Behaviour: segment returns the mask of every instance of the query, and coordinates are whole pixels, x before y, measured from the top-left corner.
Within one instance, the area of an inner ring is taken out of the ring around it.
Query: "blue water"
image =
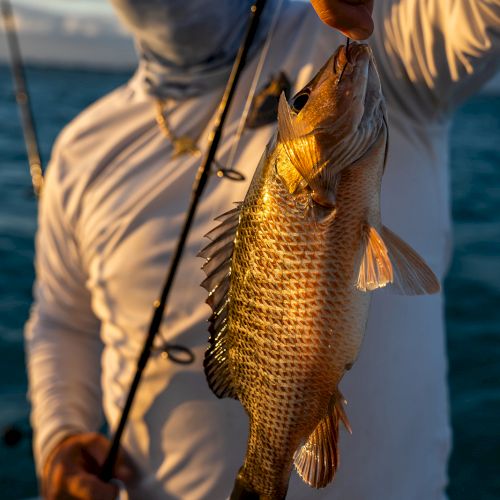
[[[448,340],[450,364],[449,376],[454,437],[454,448],[450,464],[450,481],[449,494],[451,500],[500,500],[500,96],[479,96],[472,99],[457,112],[451,132],[453,193],[453,213],[456,245],[453,262],[446,284]],[[12,424],[22,429],[25,437],[16,447],[8,447],[0,442],[0,498],[8,500],[36,495],[36,483],[31,456],[22,332],[23,324],[28,314],[33,276],[33,238],[36,222],[36,203],[30,193],[30,182],[17,112],[7,67],[0,66],[0,429]],[[40,139],[42,158],[47,162],[53,142],[59,130],[84,107],[127,79],[127,74],[32,68],[27,72]]]

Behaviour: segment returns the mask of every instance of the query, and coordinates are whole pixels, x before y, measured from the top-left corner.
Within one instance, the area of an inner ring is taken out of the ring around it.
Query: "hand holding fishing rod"
[[[82,498],[82,494],[87,495],[83,498],[93,499],[97,498],[113,500],[117,497],[119,490],[116,483],[101,481],[98,477],[100,469],[100,465],[105,459],[110,443],[108,439],[99,433],[86,433],[67,437],[51,453],[46,461],[42,475],[43,479],[50,476],[51,480],[42,482],[42,496],[46,499],[60,498],[63,491],[67,498]],[[134,477],[135,473],[124,452],[120,449],[114,470],[113,477],[124,484],[130,484]]]

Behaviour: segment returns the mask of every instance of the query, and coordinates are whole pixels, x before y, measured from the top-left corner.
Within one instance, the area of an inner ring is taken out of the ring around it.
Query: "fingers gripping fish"
[[[218,397],[231,397],[239,400],[249,416],[250,428],[245,460],[238,476],[232,498],[243,492],[251,498],[284,499],[293,465],[305,482],[316,488],[325,487],[333,478],[338,465],[338,437],[339,421],[349,428],[338,383],[357,358],[365,330],[371,291],[387,285],[398,287],[405,294],[433,293],[439,290],[438,280],[417,253],[381,223],[380,192],[388,138],[384,101],[371,49],[365,44],[352,44],[347,58],[345,47],[340,47],[309,84],[294,97],[290,107],[282,94],[279,105],[277,133],[266,148],[244,201],[219,218],[220,224],[206,236],[212,241],[199,255],[207,259],[204,267],[208,278],[201,284],[210,292],[207,301],[213,311],[210,321],[210,341],[204,364],[209,386]]]

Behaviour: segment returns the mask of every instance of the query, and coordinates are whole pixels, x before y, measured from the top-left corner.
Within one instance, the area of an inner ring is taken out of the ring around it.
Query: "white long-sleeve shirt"
[[[102,408],[112,430],[116,426],[149,322],[182,223],[199,159],[187,155],[172,159],[172,148],[155,123],[154,99],[141,89],[141,74],[87,109],[62,132],[53,150],[40,209],[37,242],[35,302],[26,330],[26,339],[36,458],[39,468],[57,441],[71,433],[97,430],[102,422]],[[412,245],[440,277],[445,273],[451,245],[448,182],[448,125],[451,111],[494,73],[500,58],[500,3],[496,0],[380,0],[375,3],[375,33],[371,40],[387,100],[390,124],[389,156],[382,191],[382,221]],[[354,435],[341,434],[341,464],[334,483],[322,491],[309,489],[294,474],[287,499],[342,498],[352,500],[442,500],[446,481],[446,460],[450,448],[442,296],[402,297],[383,290],[374,292],[366,336],[359,359],[341,383]],[[213,218],[244,197],[250,179],[274,127],[270,125],[244,134],[235,168],[246,176],[247,183],[212,177],[202,199],[171,296],[161,333],[168,341],[190,347],[197,356],[194,365],[177,365],[154,354],[144,374],[123,441],[142,475],[129,497],[140,499],[221,499],[227,497],[244,456],[248,421],[238,401],[216,399],[207,386],[202,368],[210,312],[199,284],[204,278],[197,252],[206,244],[202,236],[214,225]],[[342,41],[340,34],[322,24],[307,3],[291,3],[281,15],[260,82],[282,69],[293,80],[295,91],[303,87]],[[176,135],[188,134],[204,149],[222,87],[209,94],[170,105],[166,113]],[[233,104],[219,154],[220,163],[225,163],[257,62],[255,57],[246,69]]]

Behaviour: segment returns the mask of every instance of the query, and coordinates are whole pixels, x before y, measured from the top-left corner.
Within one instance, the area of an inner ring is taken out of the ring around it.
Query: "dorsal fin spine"
[[[234,244],[240,217],[241,203],[236,207],[215,219],[221,223],[205,235],[212,241],[198,254],[207,259],[202,268],[208,276],[201,284],[209,293],[206,301],[212,309],[212,314],[209,320],[209,346],[205,354],[204,368],[209,386],[217,397],[230,397],[237,398],[236,392],[233,385],[228,359],[228,332],[229,328],[228,317],[228,312],[231,277],[231,267]]]

